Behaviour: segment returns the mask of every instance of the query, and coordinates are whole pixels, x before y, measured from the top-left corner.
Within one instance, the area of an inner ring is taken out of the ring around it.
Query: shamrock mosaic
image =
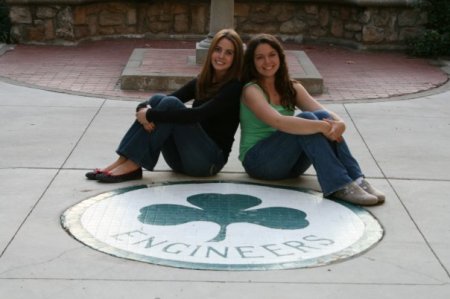
[[[145,224],[166,226],[177,225],[195,221],[203,221],[214,222],[220,226],[220,230],[216,236],[208,242],[219,242],[225,240],[227,226],[234,223],[248,223],[255,224],[275,229],[301,229],[307,227],[309,223],[304,212],[293,208],[277,207],[255,208],[262,203],[261,199],[253,196],[240,194],[203,193],[194,195],[188,197],[186,201],[196,207],[173,204],[159,204],[147,206],[141,209],[138,218],[139,221]]]

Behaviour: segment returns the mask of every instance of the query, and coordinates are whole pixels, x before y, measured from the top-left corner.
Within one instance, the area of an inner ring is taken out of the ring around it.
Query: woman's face
[[[226,38],[222,38],[217,44],[213,50],[211,57],[211,64],[215,71],[215,75],[220,77],[225,74],[231,66],[232,66],[235,52],[234,46],[232,42]]]
[[[264,43],[257,46],[255,50],[254,57],[254,61],[255,67],[258,73],[263,77],[269,78],[274,77],[280,66],[280,59],[277,51],[271,46],[268,44]]]

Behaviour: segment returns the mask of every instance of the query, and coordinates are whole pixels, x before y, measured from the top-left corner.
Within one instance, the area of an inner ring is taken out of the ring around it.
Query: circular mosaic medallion
[[[300,189],[240,182],[191,181],[153,185],[144,185],[125,188],[101,194],[83,201],[65,211],[61,218],[63,227],[78,240],[95,249],[118,257],[181,268],[220,270],[259,270],[282,269],[319,266],[346,259],[359,254],[376,244],[383,237],[383,229],[376,219],[367,211],[357,206],[325,199],[313,192]]]

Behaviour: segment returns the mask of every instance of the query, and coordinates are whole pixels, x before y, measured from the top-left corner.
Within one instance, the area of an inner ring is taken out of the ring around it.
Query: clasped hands
[[[343,136],[342,136],[346,128],[345,124],[343,121],[330,119],[322,119],[330,125],[330,129],[325,133],[324,134],[327,139],[334,141],[339,142],[343,141]]]
[[[156,125],[153,123],[155,122],[149,122],[147,119],[146,115],[147,111],[150,108],[140,108],[136,113],[136,119],[144,128],[144,129],[150,133],[151,132],[156,128]]]

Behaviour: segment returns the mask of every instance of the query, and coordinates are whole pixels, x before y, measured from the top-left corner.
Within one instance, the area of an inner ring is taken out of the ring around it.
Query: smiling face
[[[234,58],[235,50],[234,46],[232,42],[226,38],[222,38],[217,44],[214,48],[211,55],[211,63],[213,68],[215,72],[215,77],[220,78],[225,75],[228,70],[229,70],[233,63]]]
[[[254,63],[256,70],[261,77],[266,78],[270,78],[274,77],[278,70],[280,66],[280,58],[278,53],[273,47],[266,43],[261,43],[256,47],[254,55]]]

